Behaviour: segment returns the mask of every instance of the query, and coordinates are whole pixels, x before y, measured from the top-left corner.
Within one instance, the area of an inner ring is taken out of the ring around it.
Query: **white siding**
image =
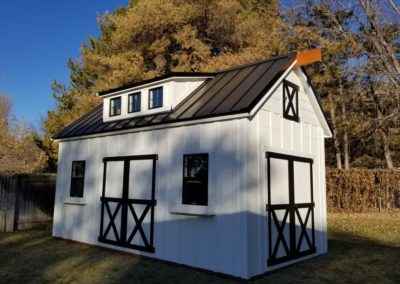
[[[240,277],[246,277],[245,251],[246,241],[244,205],[238,180],[241,175],[242,167],[240,147],[241,139],[240,130],[249,120],[243,119],[222,122],[119,135],[66,142],[61,142],[58,171],[56,207],[53,232],[55,236],[92,244],[103,245],[97,241],[100,221],[100,198],[102,190],[103,170],[102,157],[151,154],[158,154],[156,183],[155,236],[155,246],[156,250],[155,254],[142,253],[152,257],[234,275]],[[182,155],[188,153],[209,153],[209,214],[214,216],[191,216],[172,213],[171,208],[177,208],[181,213],[191,209],[178,207],[181,202],[182,174]],[[84,195],[84,205],[68,198],[69,192],[71,164],[72,160],[86,160],[86,171]]]

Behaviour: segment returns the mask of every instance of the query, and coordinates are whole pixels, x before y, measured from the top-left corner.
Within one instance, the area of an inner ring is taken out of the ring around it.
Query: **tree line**
[[[65,86],[54,80],[52,88],[57,107],[50,111],[43,123],[44,135],[39,146],[47,154],[49,170],[54,170],[57,158],[57,144],[50,138],[68,124],[101,102],[95,92],[175,71],[216,71],[233,66],[247,63],[294,51],[317,47],[322,47],[323,61],[307,68],[333,128],[333,139],[328,140],[326,153],[328,166],[346,169],[353,167],[380,168],[399,168],[400,148],[399,113],[400,99],[400,5],[394,0],[191,0],[131,0],[127,5],[98,18],[100,33],[99,37],[90,37],[82,44],[80,57],[69,60],[70,82]]]

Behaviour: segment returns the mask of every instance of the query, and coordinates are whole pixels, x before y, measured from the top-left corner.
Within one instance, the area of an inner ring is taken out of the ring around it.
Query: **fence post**
[[[17,175],[13,178],[15,178],[15,190],[14,215],[13,230],[16,231],[19,229],[19,216],[20,198],[20,194],[23,194],[23,185],[24,179],[23,175]]]
[[[5,231],[6,221],[6,213],[5,206],[6,202],[5,197],[6,199],[6,193],[5,188],[6,188],[4,179],[0,177],[0,232]]]

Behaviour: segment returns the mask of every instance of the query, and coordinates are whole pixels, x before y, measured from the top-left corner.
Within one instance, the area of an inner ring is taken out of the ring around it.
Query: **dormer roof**
[[[129,89],[139,87],[144,85],[153,83],[172,78],[174,77],[179,78],[186,78],[197,77],[195,78],[204,77],[211,77],[215,75],[215,73],[197,72],[170,72],[170,73],[149,79],[131,83],[114,88],[105,90],[98,92],[98,96],[103,96],[107,95],[121,91],[125,91]]]

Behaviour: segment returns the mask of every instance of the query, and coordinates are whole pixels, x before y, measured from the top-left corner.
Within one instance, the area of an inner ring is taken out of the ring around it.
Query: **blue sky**
[[[50,85],[54,79],[64,83],[68,83],[69,72],[66,66],[68,58],[78,58],[81,44],[90,36],[95,36],[99,33],[96,20],[98,15],[127,4],[128,0],[43,0],[37,1],[15,0],[12,1],[2,1],[0,8],[0,93],[8,95],[11,99],[13,104],[13,112],[17,118],[22,119],[33,125],[39,130],[41,123],[41,119],[45,117],[48,110],[54,107],[54,101],[51,95]]]

